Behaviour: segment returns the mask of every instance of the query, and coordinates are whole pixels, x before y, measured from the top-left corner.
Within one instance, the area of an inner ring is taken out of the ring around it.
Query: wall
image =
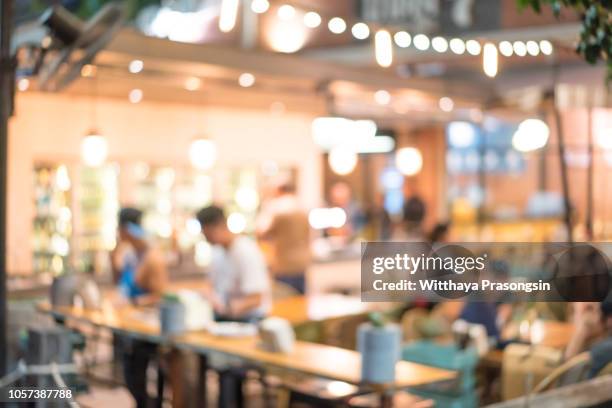
[[[189,165],[187,153],[190,142],[195,136],[205,136],[215,140],[218,150],[218,159],[213,175],[215,192],[221,191],[224,183],[223,174],[225,170],[247,164],[255,164],[265,160],[274,160],[280,165],[295,166],[298,170],[299,194],[304,204],[310,207],[318,205],[321,199],[321,181],[320,154],[312,142],[310,131],[312,117],[288,111],[281,116],[265,111],[239,110],[164,103],[145,102],[135,105],[116,99],[99,99],[95,106],[90,98],[70,95],[53,95],[28,92],[17,95],[16,114],[10,121],[7,267],[9,271],[31,271],[31,229],[33,213],[33,164],[38,160],[78,163],[81,137],[91,128],[94,111],[96,118],[96,127],[108,140],[110,161],[131,161],[140,160],[154,164]]]

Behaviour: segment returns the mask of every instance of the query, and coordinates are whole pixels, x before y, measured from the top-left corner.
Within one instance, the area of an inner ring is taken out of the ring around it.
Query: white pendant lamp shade
[[[96,131],[90,131],[83,139],[81,143],[81,157],[86,166],[97,167],[103,164],[106,160],[108,153],[108,146],[106,138],[102,136]]]
[[[194,140],[191,144],[189,150],[189,156],[191,163],[196,169],[205,170],[211,169],[216,160],[217,154],[217,150],[215,144],[211,140],[200,138]]]

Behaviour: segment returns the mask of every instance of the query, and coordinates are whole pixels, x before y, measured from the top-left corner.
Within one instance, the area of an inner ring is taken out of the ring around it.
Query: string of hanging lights
[[[545,39],[524,41],[520,40],[512,41],[507,40],[495,41],[482,40],[473,38],[448,38],[441,36],[431,37],[422,33],[410,33],[404,30],[395,30],[385,27],[377,27],[361,21],[347,21],[344,17],[334,16],[325,16],[315,11],[285,3],[274,8],[278,20],[284,22],[301,23],[305,29],[317,29],[326,26],[331,33],[338,35],[343,34],[349,31],[356,40],[363,41],[373,37],[376,61],[380,67],[390,67],[393,63],[394,47],[405,48],[412,47],[419,51],[427,51],[432,50],[438,53],[450,53],[458,55],[468,54],[472,56],[483,55],[483,70],[487,76],[493,77],[497,74],[499,56],[508,57],[516,56],[520,57],[544,55],[551,55],[554,51],[553,43]],[[221,31],[228,32],[234,28],[237,20],[238,6],[239,0],[222,0],[219,24]],[[269,13],[273,11],[269,0],[242,0],[249,1],[251,10],[257,14]],[[303,42],[296,47],[285,47],[278,50],[282,52],[296,52],[303,46]]]

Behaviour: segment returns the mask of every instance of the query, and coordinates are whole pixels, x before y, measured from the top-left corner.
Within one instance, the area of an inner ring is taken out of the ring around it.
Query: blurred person
[[[591,365],[589,376],[594,377],[603,369],[608,365],[612,363],[612,300],[601,302],[600,307],[600,311],[601,325],[603,333],[602,339],[594,344],[590,349]]]
[[[156,302],[160,298],[167,283],[168,277],[167,270],[163,254],[146,239],[146,235],[141,225],[142,212],[134,208],[127,207],[120,210],[118,222],[118,238],[116,247],[111,251],[111,264],[114,277],[123,295],[135,304],[144,305]]]
[[[213,255],[209,270],[209,289],[206,295],[213,307],[216,321],[254,322],[266,316],[271,307],[271,294],[270,281],[263,255],[255,242],[246,236],[235,234],[229,231],[225,214],[221,208],[213,205],[202,209],[196,215],[206,239],[213,247]],[[243,399],[242,388],[246,372],[242,367],[230,367],[219,368],[219,407],[242,405]]]
[[[163,255],[146,239],[145,233],[141,226],[142,212],[138,209],[126,207],[120,210],[118,220],[118,237],[117,244],[111,253],[111,263],[114,277],[123,295],[132,303],[136,305],[150,305],[159,300],[167,284],[167,271]],[[148,342],[121,336],[116,336],[115,341],[123,363],[124,377],[128,389],[135,401],[137,408],[149,407],[150,400],[147,391],[147,369],[151,360],[157,354],[157,345]]]
[[[206,239],[213,247],[213,253],[211,263],[209,267],[209,277],[210,291],[208,295],[213,307],[217,320],[242,321],[255,321],[265,316],[271,307],[270,293],[271,293],[269,277],[263,254],[253,240],[245,236],[233,233],[228,229],[225,213],[220,207],[214,205],[202,209],[196,215]]]
[[[336,182],[331,187],[329,197],[329,203],[331,207],[338,207],[344,209],[346,216],[346,222],[344,226],[340,228],[334,228],[329,231],[330,235],[339,235],[343,236],[349,241],[359,234],[364,226],[365,222],[365,216],[359,204],[353,199],[351,187],[345,182]]]
[[[272,253],[269,259],[269,265],[273,276],[277,280],[292,287],[301,294],[305,294],[305,277],[306,271],[311,261],[310,240],[310,228],[307,214],[299,205],[293,185],[288,182],[284,182],[278,186],[275,196],[268,204],[266,210],[258,221],[258,234],[259,238],[270,244]]]
[[[564,358],[568,359],[584,351],[588,350],[591,346],[604,337],[605,333],[605,329],[606,317],[604,313],[608,312],[609,303],[600,305],[596,302],[576,302],[572,304],[573,314],[571,320],[576,327],[564,353]]]
[[[449,241],[450,223],[437,223],[434,227],[429,234],[428,241],[433,244],[438,243],[444,243]]]

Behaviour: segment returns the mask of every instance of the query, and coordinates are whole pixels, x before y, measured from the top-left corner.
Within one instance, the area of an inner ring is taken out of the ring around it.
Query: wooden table
[[[214,336],[203,331],[191,332],[170,338],[162,336],[159,331],[159,324],[151,318],[151,311],[147,312],[131,306],[117,307],[107,306],[100,311],[79,309],[74,307],[53,307],[41,303],[38,310],[63,319],[69,319],[102,327],[134,337],[144,339],[156,343],[171,345],[178,348],[191,350],[202,356],[201,367],[204,371],[207,366],[207,355],[212,352],[230,355],[260,365],[369,387],[383,395],[392,390],[442,381],[453,380],[456,376],[456,372],[404,361],[400,361],[396,366],[396,380],[388,384],[363,384],[360,377],[361,355],[355,351],[313,343],[297,341],[294,350],[288,354],[268,352],[260,349],[257,344],[258,340],[256,336],[233,338]],[[201,372],[200,377],[201,395],[206,395],[206,385],[205,376]]]

